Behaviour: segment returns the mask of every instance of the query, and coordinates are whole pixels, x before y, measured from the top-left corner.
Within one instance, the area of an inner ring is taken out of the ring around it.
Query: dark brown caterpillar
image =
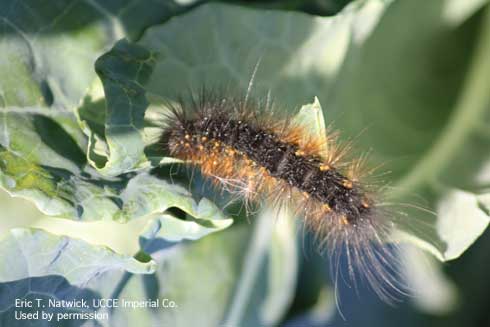
[[[218,186],[249,201],[264,199],[276,203],[285,201],[294,207],[297,215],[303,218],[305,226],[315,234],[322,248],[327,248],[332,255],[336,249],[345,250],[349,264],[349,274],[354,280],[356,272],[361,272],[376,292],[387,301],[391,298],[389,289],[397,288],[394,267],[385,268],[390,253],[383,244],[383,239],[390,229],[376,205],[377,193],[361,182],[362,160],[345,162],[345,154],[349,148],[338,146],[335,137],[327,137],[327,143],[313,138],[306,132],[305,127],[294,124],[290,119],[273,115],[270,111],[258,108],[257,104],[244,98],[225,98],[203,91],[197,99],[171,106],[160,141],[172,156],[196,166]]]

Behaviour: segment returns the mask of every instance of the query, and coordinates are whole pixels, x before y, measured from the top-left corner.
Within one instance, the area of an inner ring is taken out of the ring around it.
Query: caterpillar
[[[392,225],[379,205],[380,197],[374,186],[364,181],[364,157],[353,161],[347,157],[350,144],[340,145],[336,133],[328,132],[324,141],[308,134],[307,127],[296,123],[288,116],[278,114],[246,96],[225,96],[203,89],[198,96],[191,96],[190,100],[181,99],[175,104],[169,105],[159,142],[169,154],[197,168],[217,186],[248,202],[268,201],[279,206],[284,204],[293,208],[296,216],[302,219],[304,226],[315,235],[321,249],[325,248],[335,266],[343,250],[347,258],[349,279],[356,281],[356,275],[361,275],[382,299],[390,303],[393,299],[393,290],[400,291],[393,254],[383,243]],[[335,280],[339,279],[338,272],[334,272]]]

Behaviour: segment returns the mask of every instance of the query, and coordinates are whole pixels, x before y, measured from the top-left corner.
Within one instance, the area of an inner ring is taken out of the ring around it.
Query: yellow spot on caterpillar
[[[216,141],[214,144],[214,148],[215,146],[216,148],[220,146],[220,143]]]
[[[323,204],[322,207],[323,210],[327,212],[330,212],[332,210],[330,206],[327,204]]]
[[[371,207],[370,206],[364,198],[361,203],[362,207],[367,208]]]
[[[298,156],[304,156],[305,154],[305,152],[301,150],[299,150],[295,152],[295,155]]]
[[[187,149],[188,147],[189,149],[190,145],[189,143],[185,143],[184,145]]]
[[[342,215],[340,218],[341,223],[344,225],[349,225],[349,222],[346,215]]]
[[[184,145],[185,142],[183,141],[178,142],[182,145]]]
[[[304,192],[302,193],[305,198],[309,198],[311,196],[306,192]]]
[[[201,136],[201,141],[204,142],[205,142],[209,139],[205,136],[203,136],[202,138]]]
[[[214,166],[218,165],[218,161],[214,160],[213,163],[213,165],[216,165]]]
[[[204,146],[203,145],[199,145],[198,148],[201,152],[204,148]]]
[[[346,179],[344,180],[343,180],[342,184],[345,188],[349,189],[349,190],[353,188],[353,184],[352,181]]]
[[[330,166],[326,164],[321,164],[323,165],[320,165],[319,169],[322,171],[327,171],[331,169],[331,168]]]
[[[188,140],[192,137],[188,134],[185,134],[184,138],[187,140]]]

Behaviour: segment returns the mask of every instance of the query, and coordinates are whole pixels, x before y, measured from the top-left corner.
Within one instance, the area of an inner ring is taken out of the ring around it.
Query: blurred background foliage
[[[246,6],[251,6],[266,9],[291,10],[298,11],[320,16],[329,16],[334,15],[344,8],[349,3],[353,0],[288,0],[283,1],[279,0],[271,0],[267,1],[257,0],[245,1],[233,0],[227,1],[225,0],[221,2],[240,4]]]

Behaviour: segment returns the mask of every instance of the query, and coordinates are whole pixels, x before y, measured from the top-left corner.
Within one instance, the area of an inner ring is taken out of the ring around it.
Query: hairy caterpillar
[[[326,141],[316,139],[307,132],[307,127],[294,123],[290,118],[278,116],[245,97],[226,97],[204,90],[199,95],[189,101],[180,100],[178,104],[169,106],[160,142],[171,155],[199,168],[204,176],[209,177],[214,184],[247,201],[265,200],[281,205],[285,203],[294,208],[297,216],[302,218],[307,229],[313,232],[321,247],[327,249],[334,264],[339,262],[339,253],[344,250],[348,263],[348,274],[354,282],[357,274],[363,276],[382,299],[391,302],[393,289],[399,290],[396,268],[391,252],[383,243],[392,225],[385,217],[379,203],[379,195],[373,187],[363,182],[363,158],[349,161],[346,156],[350,145],[340,146],[334,134],[328,133]]]

